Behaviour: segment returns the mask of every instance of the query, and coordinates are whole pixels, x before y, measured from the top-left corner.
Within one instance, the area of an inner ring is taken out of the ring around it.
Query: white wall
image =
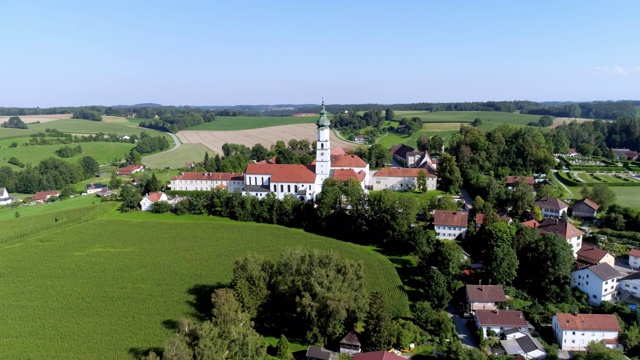
[[[401,191],[415,189],[416,185],[417,177],[391,177],[373,176],[371,181],[372,181],[373,190],[379,190],[390,189],[396,191]],[[437,184],[437,179],[427,177],[427,191],[431,191],[436,190]]]
[[[545,208],[541,208],[541,210],[543,218],[551,218],[558,219],[562,218],[562,214],[567,212],[567,208],[565,206],[565,208],[558,210],[554,210]]]
[[[589,343],[593,341],[599,342],[605,339],[617,339],[619,333],[608,331],[598,331],[566,330],[562,330],[559,325],[556,316],[554,316],[552,322],[552,327],[556,336],[556,338],[562,350],[573,350],[584,351]]]
[[[636,269],[640,268],[640,258],[638,257],[633,256],[629,256],[629,260],[630,266],[635,269]]]
[[[636,279],[632,280],[621,280],[618,285],[618,289],[621,291],[627,291],[631,293],[636,297],[640,297],[640,279]]]
[[[582,235],[581,235],[568,239],[568,243],[572,246],[573,254],[574,258],[577,258],[577,254],[580,249],[582,246]]]
[[[616,278],[605,281],[603,281],[588,268],[577,270],[572,272],[572,287],[576,287],[588,294],[590,304],[600,305],[601,301],[611,301],[615,294],[617,286],[617,280]]]
[[[445,226],[435,225],[435,230],[437,234],[437,239],[456,239],[458,235],[462,235],[462,239],[465,236],[467,228],[463,227]]]

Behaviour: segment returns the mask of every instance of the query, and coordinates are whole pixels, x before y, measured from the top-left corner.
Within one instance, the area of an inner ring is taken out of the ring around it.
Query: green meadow
[[[526,125],[530,122],[538,122],[540,115],[532,115],[516,113],[497,112],[485,111],[440,111],[436,112],[418,111],[395,111],[395,119],[399,120],[404,117],[405,118],[419,117],[425,122],[446,122],[471,123],[474,119],[479,118],[483,121],[481,128],[486,127],[496,127],[502,124],[519,125]]]
[[[171,324],[179,318],[200,316],[209,311],[193,303],[208,305],[211,288],[230,282],[234,260],[251,252],[270,258],[277,258],[285,248],[301,248],[311,250],[334,251],[345,257],[363,262],[368,288],[380,290],[385,293],[395,315],[407,315],[408,301],[400,280],[391,262],[373,249],[278,226],[239,222],[206,216],[177,216],[170,214],[159,215],[139,212],[123,214],[116,211],[117,203],[100,203],[96,197],[81,197],[50,204],[0,210],[0,227],[4,229],[0,237],[0,295],[3,305],[0,309],[3,333],[0,339],[0,359],[126,359],[153,347],[161,347],[172,334]]]
[[[221,131],[244,130],[262,128],[276,126],[296,124],[313,123],[317,121],[318,116],[292,117],[264,117],[222,116],[216,116],[215,121],[191,127],[186,130],[200,130]]]
[[[211,156],[213,152],[205,146],[201,144],[182,144],[179,148],[170,152],[166,152],[144,156],[142,160],[143,164],[151,168],[162,169],[166,167],[177,168],[183,168],[187,162],[196,162],[203,161],[205,152],[209,152]]]

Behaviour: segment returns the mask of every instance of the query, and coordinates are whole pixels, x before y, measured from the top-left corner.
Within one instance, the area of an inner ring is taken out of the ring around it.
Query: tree
[[[278,342],[276,346],[277,351],[276,356],[279,359],[283,360],[287,360],[292,359],[292,356],[289,349],[289,342],[286,337],[285,335],[281,335]]]
[[[476,127],[478,127],[482,125],[482,120],[479,118],[475,118],[471,124],[471,126]]]
[[[552,197],[559,198],[562,196],[562,191],[559,189],[551,185],[542,185],[537,189],[536,194],[538,198],[548,197]]]
[[[137,191],[130,185],[126,185],[122,187],[120,192],[120,196],[122,203],[120,208],[121,212],[126,212],[135,210],[139,208],[139,204],[142,199],[141,194]]]
[[[429,151],[430,149],[430,139],[428,135],[426,134],[421,134],[418,139],[417,142],[417,146],[418,150],[423,151]]]
[[[607,208],[616,201],[616,194],[605,184],[597,184],[592,186],[588,197],[595,202],[600,206],[601,211],[606,211]]]
[[[71,185],[66,185],[62,190],[60,194],[60,198],[63,199],[68,198],[70,197],[76,193],[75,188]]]
[[[5,128],[28,129],[26,128],[28,128],[26,124],[18,117],[16,116],[12,116],[5,122],[0,125],[0,127]]]
[[[434,153],[438,154],[441,153],[444,145],[444,141],[440,135],[437,134],[433,136],[430,139],[429,149],[430,153]]]
[[[148,193],[160,191],[162,190],[162,184],[157,177],[155,173],[153,173],[151,177],[146,183],[144,187],[144,193]]]
[[[489,257],[489,261],[485,269],[486,277],[496,284],[501,284],[508,287],[516,277],[519,263],[516,253],[510,245],[505,244],[501,244],[494,247],[488,251]]]
[[[448,154],[444,153],[441,157],[440,163],[438,167],[438,172],[440,176],[440,186],[443,191],[448,192],[454,194],[458,192],[461,185],[463,181],[458,167],[456,162],[456,158]]]
[[[420,192],[425,193],[427,190],[427,176],[425,171],[423,170],[419,170],[416,182],[417,188]]]
[[[394,120],[395,116],[395,114],[393,110],[389,108],[388,107],[385,111],[385,120],[389,121]]]
[[[587,351],[584,357],[585,360],[622,360],[627,359],[623,353],[620,350],[607,348],[604,344],[600,342],[592,341],[587,346]]]
[[[532,212],[533,215],[535,220],[537,221],[541,221],[543,220],[543,216],[540,207],[536,206],[534,206]]]
[[[435,309],[441,310],[445,308],[451,299],[451,295],[447,290],[448,285],[446,277],[437,269],[431,269],[427,270],[423,280],[425,296]]]
[[[391,155],[389,151],[380,144],[377,143],[370,146],[368,151],[369,159],[369,163],[372,168],[378,168],[383,167],[389,163],[391,159]]]
[[[120,188],[122,184],[122,180],[119,178],[118,177],[116,172],[112,172],[111,175],[109,184],[109,188],[113,190],[116,190]]]
[[[363,345],[366,351],[370,351],[387,350],[393,343],[393,325],[390,313],[382,293],[378,291],[371,292],[369,305],[369,309],[365,318],[365,330],[363,336]]]
[[[517,184],[515,188],[511,193],[510,200],[512,207],[512,213],[517,216],[521,216],[525,211],[527,211],[533,207],[535,202],[535,195],[532,188],[521,180]]]
[[[251,148],[251,152],[250,159],[257,161],[262,161],[268,159],[271,155],[269,150],[261,144],[259,143],[257,144],[256,144]]]
[[[93,157],[89,156],[85,156],[79,160],[79,162],[83,170],[83,174],[85,179],[87,179],[94,176],[98,173],[99,169],[99,165],[98,163]]]
[[[173,206],[166,201],[157,201],[151,205],[151,211],[154,213],[166,213],[170,211],[171,211],[172,207]]]
[[[426,301],[415,302],[412,308],[413,316],[415,322],[419,326],[425,331],[430,332],[437,331],[436,325],[437,315],[437,311],[432,308],[430,303]]]
[[[235,262],[231,284],[235,295],[242,307],[243,311],[247,313],[252,319],[256,317],[260,308],[268,299],[270,292],[268,287],[271,269],[273,266],[270,262],[254,255],[250,255]]]

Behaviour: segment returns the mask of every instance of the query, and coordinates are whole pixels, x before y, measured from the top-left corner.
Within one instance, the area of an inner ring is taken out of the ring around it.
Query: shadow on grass
[[[152,350],[157,356],[162,356],[162,348],[156,347],[152,347],[144,349],[142,348],[137,347],[133,347],[128,350],[128,351],[131,356],[135,359],[142,359],[140,358],[147,356]]]
[[[386,257],[394,266],[403,285],[398,288],[406,293],[410,302],[420,301],[423,296],[420,290],[423,286],[418,266],[416,265],[417,260],[410,257],[411,255],[381,249],[377,249],[376,251]]]
[[[228,284],[217,283],[215,284],[196,284],[187,291],[188,294],[193,296],[193,300],[188,300],[187,304],[192,307],[192,311],[189,315],[201,322],[211,319],[211,313],[213,308],[211,299],[212,295],[215,290],[228,287]],[[162,323],[165,325],[166,321]]]

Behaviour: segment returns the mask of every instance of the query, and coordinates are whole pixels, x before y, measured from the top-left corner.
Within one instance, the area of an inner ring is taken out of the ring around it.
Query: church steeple
[[[320,192],[324,181],[330,176],[331,167],[330,140],[330,122],[326,115],[325,103],[323,97],[321,106],[320,117],[317,122],[316,163],[315,167],[316,179],[316,192]]]
[[[317,126],[318,128],[325,127],[330,127],[330,121],[326,116],[324,97],[323,96],[321,106],[320,117],[317,122]]]

